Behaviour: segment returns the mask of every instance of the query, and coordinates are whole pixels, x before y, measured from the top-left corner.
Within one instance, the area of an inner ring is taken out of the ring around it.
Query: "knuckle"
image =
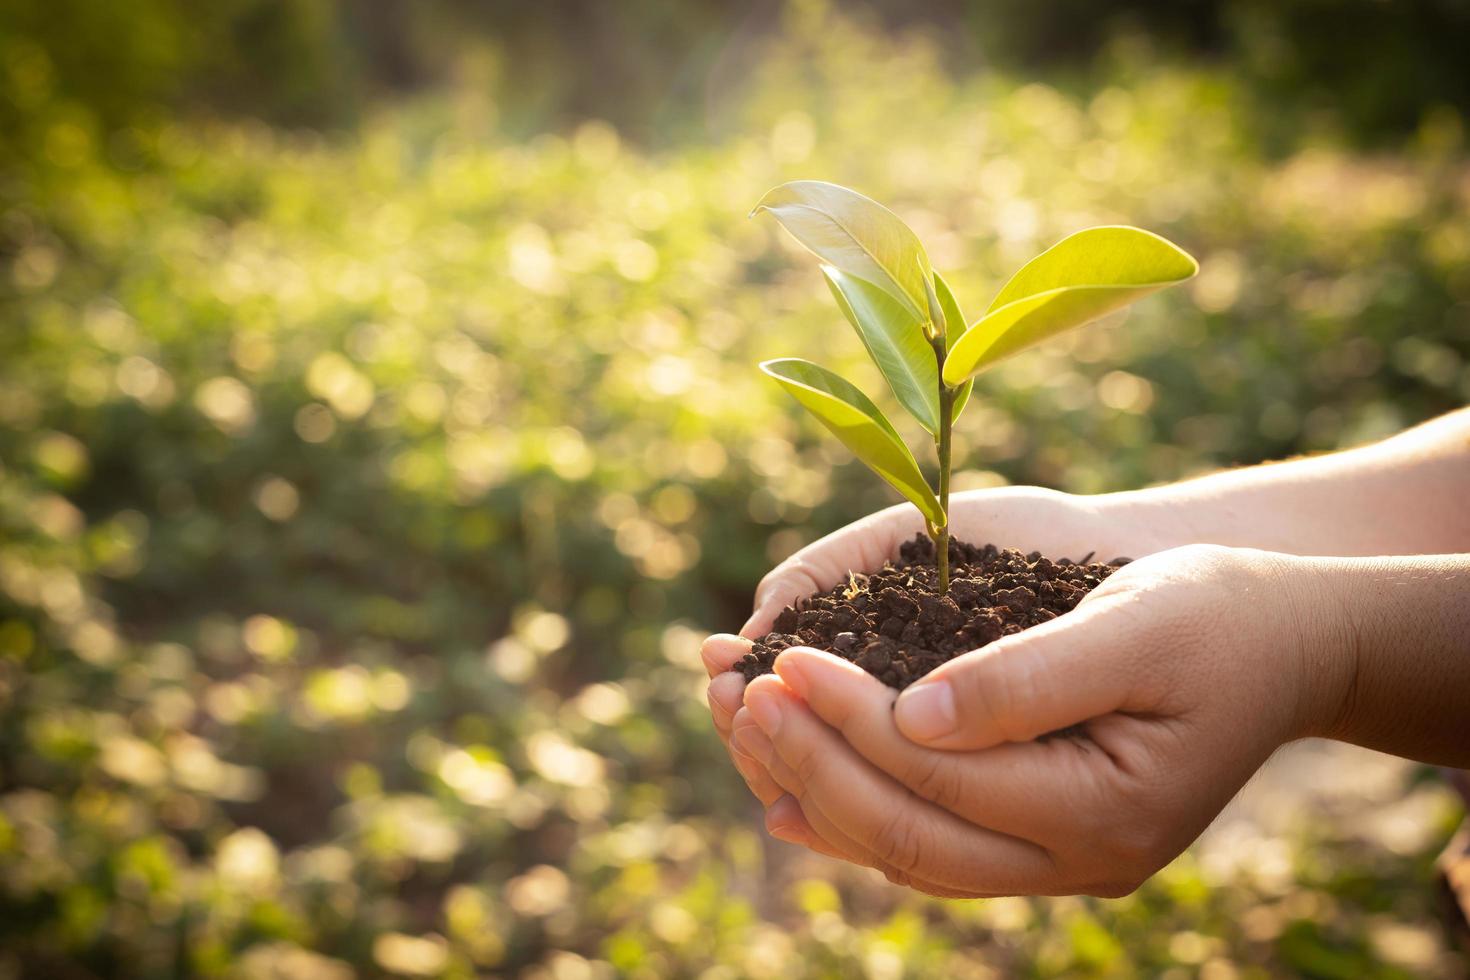
[[[892,811],[884,820],[871,846],[875,854],[887,865],[904,872],[911,872],[920,866],[925,851],[922,831],[911,814],[900,808]]]
[[[799,785],[805,788],[812,784],[819,772],[821,764],[821,757],[812,745],[802,741],[797,747],[794,759],[789,764]]]
[[[906,785],[920,796],[947,810],[952,810],[963,798],[962,778],[946,757],[930,754],[921,757],[910,766],[903,780]]]
[[[1036,680],[1023,659],[1018,657],[1014,663],[1007,663],[1003,652],[999,652],[982,660],[970,674],[969,688],[974,707],[972,717],[984,719],[985,724],[1003,738],[1010,741],[1022,741],[1037,733],[1026,731],[1025,719],[1027,706],[1033,703],[1036,693]],[[961,714],[967,713],[962,705]]]
[[[896,886],[905,887],[911,887],[913,880],[910,875],[898,869],[888,865],[884,865],[879,868],[888,881]]]
[[[922,879],[902,870],[879,862],[874,865],[891,884],[910,889],[929,896],[948,899],[978,897],[976,893],[962,892]]]

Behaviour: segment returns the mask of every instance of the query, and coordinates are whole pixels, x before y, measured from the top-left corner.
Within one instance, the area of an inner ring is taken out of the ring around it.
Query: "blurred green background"
[[[1461,814],[1427,770],[1317,745],[1305,768],[1258,781],[1232,819],[1126,900],[934,902],[764,838],[758,814],[709,727],[697,643],[708,630],[738,627],[759,574],[798,546],[892,499],[753,368],[764,356],[809,355],[882,389],[808,257],[747,209],[773,183],[815,176],[854,186],[898,209],[972,311],[1028,256],[1078,226],[1121,220],[1161,231],[1202,258],[1196,282],[986,374],[958,435],[968,487],[1030,482],[1083,493],[1121,489],[1384,435],[1470,399],[1470,3],[1368,0],[970,3],[467,2],[10,0],[0,23],[0,977],[602,977],[1449,976],[1459,973],[1435,917],[1429,864]]]

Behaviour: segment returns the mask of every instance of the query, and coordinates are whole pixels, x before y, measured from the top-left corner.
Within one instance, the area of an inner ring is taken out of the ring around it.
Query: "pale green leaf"
[[[822,181],[801,180],[784,183],[768,192],[750,213],[768,209],[801,244],[844,273],[872,284],[889,294],[920,323],[933,321],[931,298],[933,294],[929,261],[918,238],[904,222],[882,205],[850,189]]]
[[[944,319],[944,333],[946,348],[946,357],[966,331],[966,321],[956,298],[947,283],[938,272],[934,272],[934,279],[938,303]],[[959,388],[954,398],[951,420],[957,420],[969,400],[973,386],[973,381],[965,381]]]
[[[1067,237],[1026,264],[1000,292],[985,315],[971,327],[949,353],[944,372],[945,383],[954,385],[1004,358],[1066,330],[1083,325],[1148,294],[1193,277],[1199,269],[1196,261],[1179,247],[1154,233],[1126,226],[1104,226],[1084,230]]]
[[[830,265],[823,265],[822,269],[837,303],[856,330],[868,352],[888,382],[899,402],[931,433],[937,433],[939,425],[938,367],[934,349],[925,337],[920,323],[892,297],[872,284],[849,275]]]
[[[938,499],[924,478],[912,454],[892,426],[870,399],[854,386],[834,373],[808,361],[792,357],[762,362],[761,369],[779,383],[865,463],[920,509],[930,523],[943,524],[944,520]]]

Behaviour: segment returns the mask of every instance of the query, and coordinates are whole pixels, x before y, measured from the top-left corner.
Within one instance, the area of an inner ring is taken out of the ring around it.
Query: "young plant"
[[[948,284],[932,267],[917,235],[892,212],[861,194],[831,183],[803,180],[782,184],[766,194],[750,214],[768,210],[802,245],[823,259],[822,269],[833,295],[902,406],[933,436],[938,460],[938,486],[932,488],[892,424],[866,395],[839,375],[808,361],[792,358],[773,359],[759,365],[863,461],[920,509],[935,545],[940,592],[948,591],[949,496],[952,460],[952,428],[970,396],[973,376],[999,361],[1066,330],[1080,326],[1158,290],[1191,278],[1199,269],[1195,259],[1157,234],[1126,226],[1100,226],[1073,233],[1025,264],[1001,290],[982,317],[968,325]]]

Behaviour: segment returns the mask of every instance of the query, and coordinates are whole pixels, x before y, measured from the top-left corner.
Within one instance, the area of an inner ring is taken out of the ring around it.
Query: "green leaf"
[[[1178,246],[1153,233],[1126,226],[1102,226],[1081,231],[1067,237],[1026,264],[1000,292],[985,315],[970,328],[950,352],[944,370],[945,383],[954,385],[1004,358],[1059,333],[1091,321],[1155,291],[1190,278],[1198,272],[1198,263]]]
[[[944,518],[938,499],[926,481],[912,454],[880,410],[857,388],[831,371],[802,359],[784,358],[762,362],[760,368],[779,383],[865,463],[914,504],[932,524],[944,524]]]
[[[936,356],[918,321],[894,299],[872,284],[846,274],[830,265],[823,265],[822,270],[839,307],[852,324],[901,404],[931,433],[937,433],[939,425],[939,380]]]
[[[926,255],[916,235],[896,215],[878,203],[850,189],[822,181],[800,180],[783,184],[766,193],[750,214],[768,209],[801,244],[843,272],[880,288],[894,299],[921,324],[933,321],[931,270]]]
[[[946,348],[946,359],[966,330],[966,321],[957,300],[947,283],[938,272],[934,272],[934,279],[938,302],[944,318],[944,333]],[[952,421],[957,420],[969,400],[973,386],[973,381],[966,381],[959,388],[953,402]]]

